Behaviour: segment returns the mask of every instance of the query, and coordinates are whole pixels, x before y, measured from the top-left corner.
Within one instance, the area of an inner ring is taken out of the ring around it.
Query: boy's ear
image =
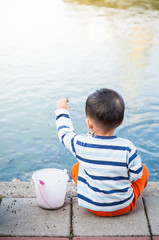
[[[93,128],[93,124],[91,120],[88,118],[86,118],[86,122],[88,126],[89,129],[92,129]]]

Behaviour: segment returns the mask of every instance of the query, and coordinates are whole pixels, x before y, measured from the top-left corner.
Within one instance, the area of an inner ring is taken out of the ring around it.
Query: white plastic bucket
[[[69,177],[67,173],[67,170],[63,170],[50,168],[51,169],[44,169],[37,171],[33,173],[32,178],[34,182],[35,187],[35,191],[38,205],[42,207],[42,208],[53,209],[59,208],[64,204],[66,192],[67,184]]]

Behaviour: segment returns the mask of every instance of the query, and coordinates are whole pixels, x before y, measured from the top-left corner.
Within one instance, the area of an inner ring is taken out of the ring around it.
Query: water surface
[[[54,111],[57,100],[62,97],[69,97],[71,106],[71,116],[77,133],[87,132],[84,109],[85,101],[88,95],[97,89],[104,87],[113,88],[121,94],[125,100],[126,106],[125,121],[115,134],[127,138],[135,144],[143,162],[150,168],[150,181],[159,181],[159,73],[158,69],[159,55],[159,20],[158,1],[130,1],[118,1],[118,6],[109,1],[106,7],[100,0],[100,5],[95,1],[83,1],[80,5],[78,1],[43,0],[6,0],[0,2],[0,30],[1,34],[0,43],[0,172],[0,181],[9,181],[16,177],[22,180],[30,180],[32,173],[38,169],[53,167],[62,169],[67,168],[69,175],[72,166],[75,162],[74,157],[59,143],[56,132]]]

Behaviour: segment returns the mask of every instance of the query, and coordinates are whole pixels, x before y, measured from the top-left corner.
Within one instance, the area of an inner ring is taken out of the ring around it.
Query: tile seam
[[[73,199],[71,196],[71,201],[69,202],[71,202],[70,206],[71,204],[70,209],[70,233],[69,240],[73,240],[73,235],[74,237],[73,232]]]
[[[150,239],[153,240],[153,237],[150,223],[148,216],[148,214],[146,206],[144,197],[142,197],[142,200],[144,208],[146,218],[147,222],[150,235]]]

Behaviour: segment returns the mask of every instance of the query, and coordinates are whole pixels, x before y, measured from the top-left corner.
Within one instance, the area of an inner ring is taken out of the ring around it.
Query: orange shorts
[[[129,205],[125,208],[121,209],[111,212],[96,211],[88,209],[91,212],[99,216],[108,217],[116,216],[121,215],[123,215],[127,213],[132,211],[135,208],[137,201],[139,198],[142,192],[147,185],[149,176],[149,172],[147,167],[143,164],[143,174],[141,178],[131,184],[132,187],[134,192],[134,198],[131,204]],[[72,177],[76,184],[77,184],[78,178],[79,167],[79,163],[77,162],[73,167],[71,171],[71,173]]]

